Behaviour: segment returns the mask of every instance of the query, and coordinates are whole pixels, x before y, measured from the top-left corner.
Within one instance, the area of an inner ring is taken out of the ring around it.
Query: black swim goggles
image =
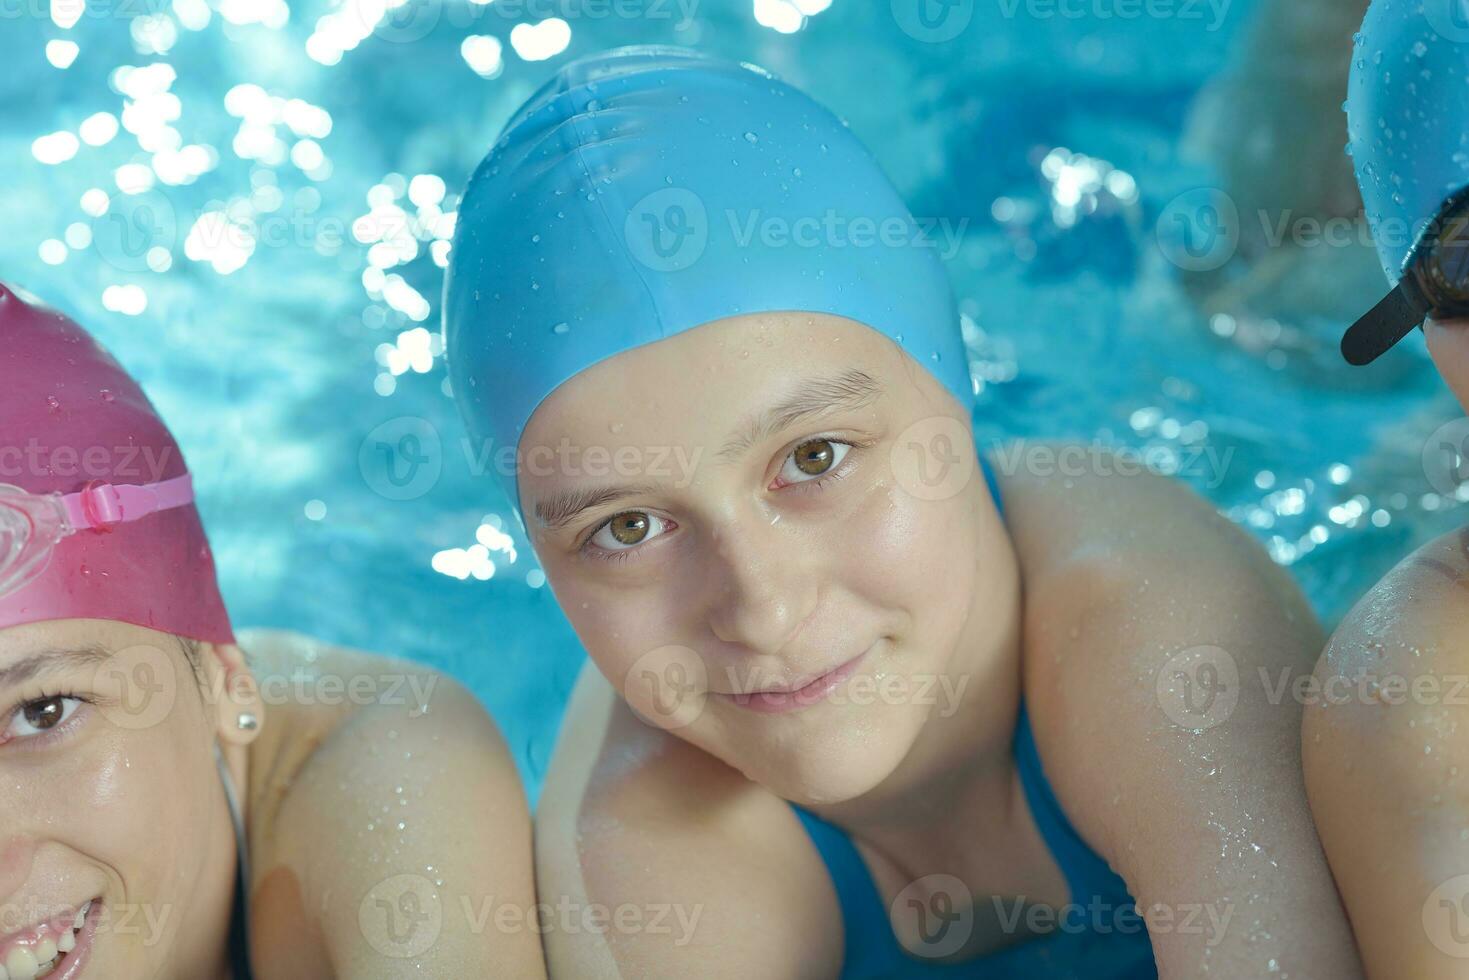
[[[1465,188],[1448,199],[1420,236],[1405,262],[1403,275],[1397,287],[1382,301],[1348,330],[1341,343],[1342,353],[1349,363],[1359,366],[1369,364],[1388,351],[1431,315],[1437,320],[1469,317],[1469,188]]]

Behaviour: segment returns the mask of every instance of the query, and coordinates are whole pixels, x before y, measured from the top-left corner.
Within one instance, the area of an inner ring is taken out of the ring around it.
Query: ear
[[[201,667],[210,679],[209,689],[222,693],[214,704],[216,732],[223,742],[234,745],[248,745],[258,737],[265,723],[264,702],[255,678],[240,647],[236,645],[199,644]]]

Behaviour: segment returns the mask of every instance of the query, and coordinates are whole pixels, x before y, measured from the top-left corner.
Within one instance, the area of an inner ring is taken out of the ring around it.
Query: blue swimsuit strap
[[[791,805],[826,865],[839,899],[845,934],[845,962],[850,967],[860,964],[864,976],[879,976],[902,969],[911,975],[916,964],[903,952],[892,931],[889,915],[864,860],[845,832],[799,806]],[[1093,895],[1120,899],[1127,894],[1126,885],[1088,845],[1072,827],[1046,779],[1022,698],[1013,744],[1014,756],[1027,802],[1038,830],[1067,881],[1073,903],[1085,906]],[[996,505],[1004,517],[998,484],[988,460],[979,458]]]

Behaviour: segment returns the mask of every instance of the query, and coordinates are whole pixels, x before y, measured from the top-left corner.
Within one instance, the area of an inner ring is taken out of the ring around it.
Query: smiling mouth
[[[93,914],[94,907],[100,911],[100,899],[94,898],[82,905],[70,918],[60,917],[15,933],[0,944],[0,976],[8,980],[38,980],[45,977],[54,980],[72,980],[80,974],[92,942],[97,915]]]
[[[796,688],[780,690],[766,690],[744,693],[719,693],[718,696],[744,708],[760,713],[782,713],[803,709],[821,701],[853,673],[869,651],[865,650],[861,654]]]

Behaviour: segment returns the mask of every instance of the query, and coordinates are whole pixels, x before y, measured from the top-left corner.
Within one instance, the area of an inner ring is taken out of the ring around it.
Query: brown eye
[[[650,525],[647,515],[640,512],[630,512],[614,516],[609,524],[612,535],[619,543],[626,545],[634,545],[640,543],[647,535]]]
[[[82,703],[79,698],[59,695],[27,702],[14,711],[4,732],[0,734],[12,739],[22,739],[39,735],[55,728],[68,719]]]
[[[797,446],[786,459],[779,477],[786,484],[809,482],[829,473],[840,464],[852,447],[852,444],[830,439],[812,439]]]
[[[794,459],[798,468],[807,475],[818,476],[828,471],[833,464],[835,454],[833,445],[825,440],[816,440],[800,445],[794,452]]]
[[[630,511],[614,515],[609,521],[597,530],[587,543],[603,552],[621,552],[628,551],[660,535],[671,522],[646,512]]]
[[[54,697],[40,701],[28,703],[23,709],[26,722],[33,727],[39,730],[45,730],[54,727],[63,717],[65,710],[64,698]]]

